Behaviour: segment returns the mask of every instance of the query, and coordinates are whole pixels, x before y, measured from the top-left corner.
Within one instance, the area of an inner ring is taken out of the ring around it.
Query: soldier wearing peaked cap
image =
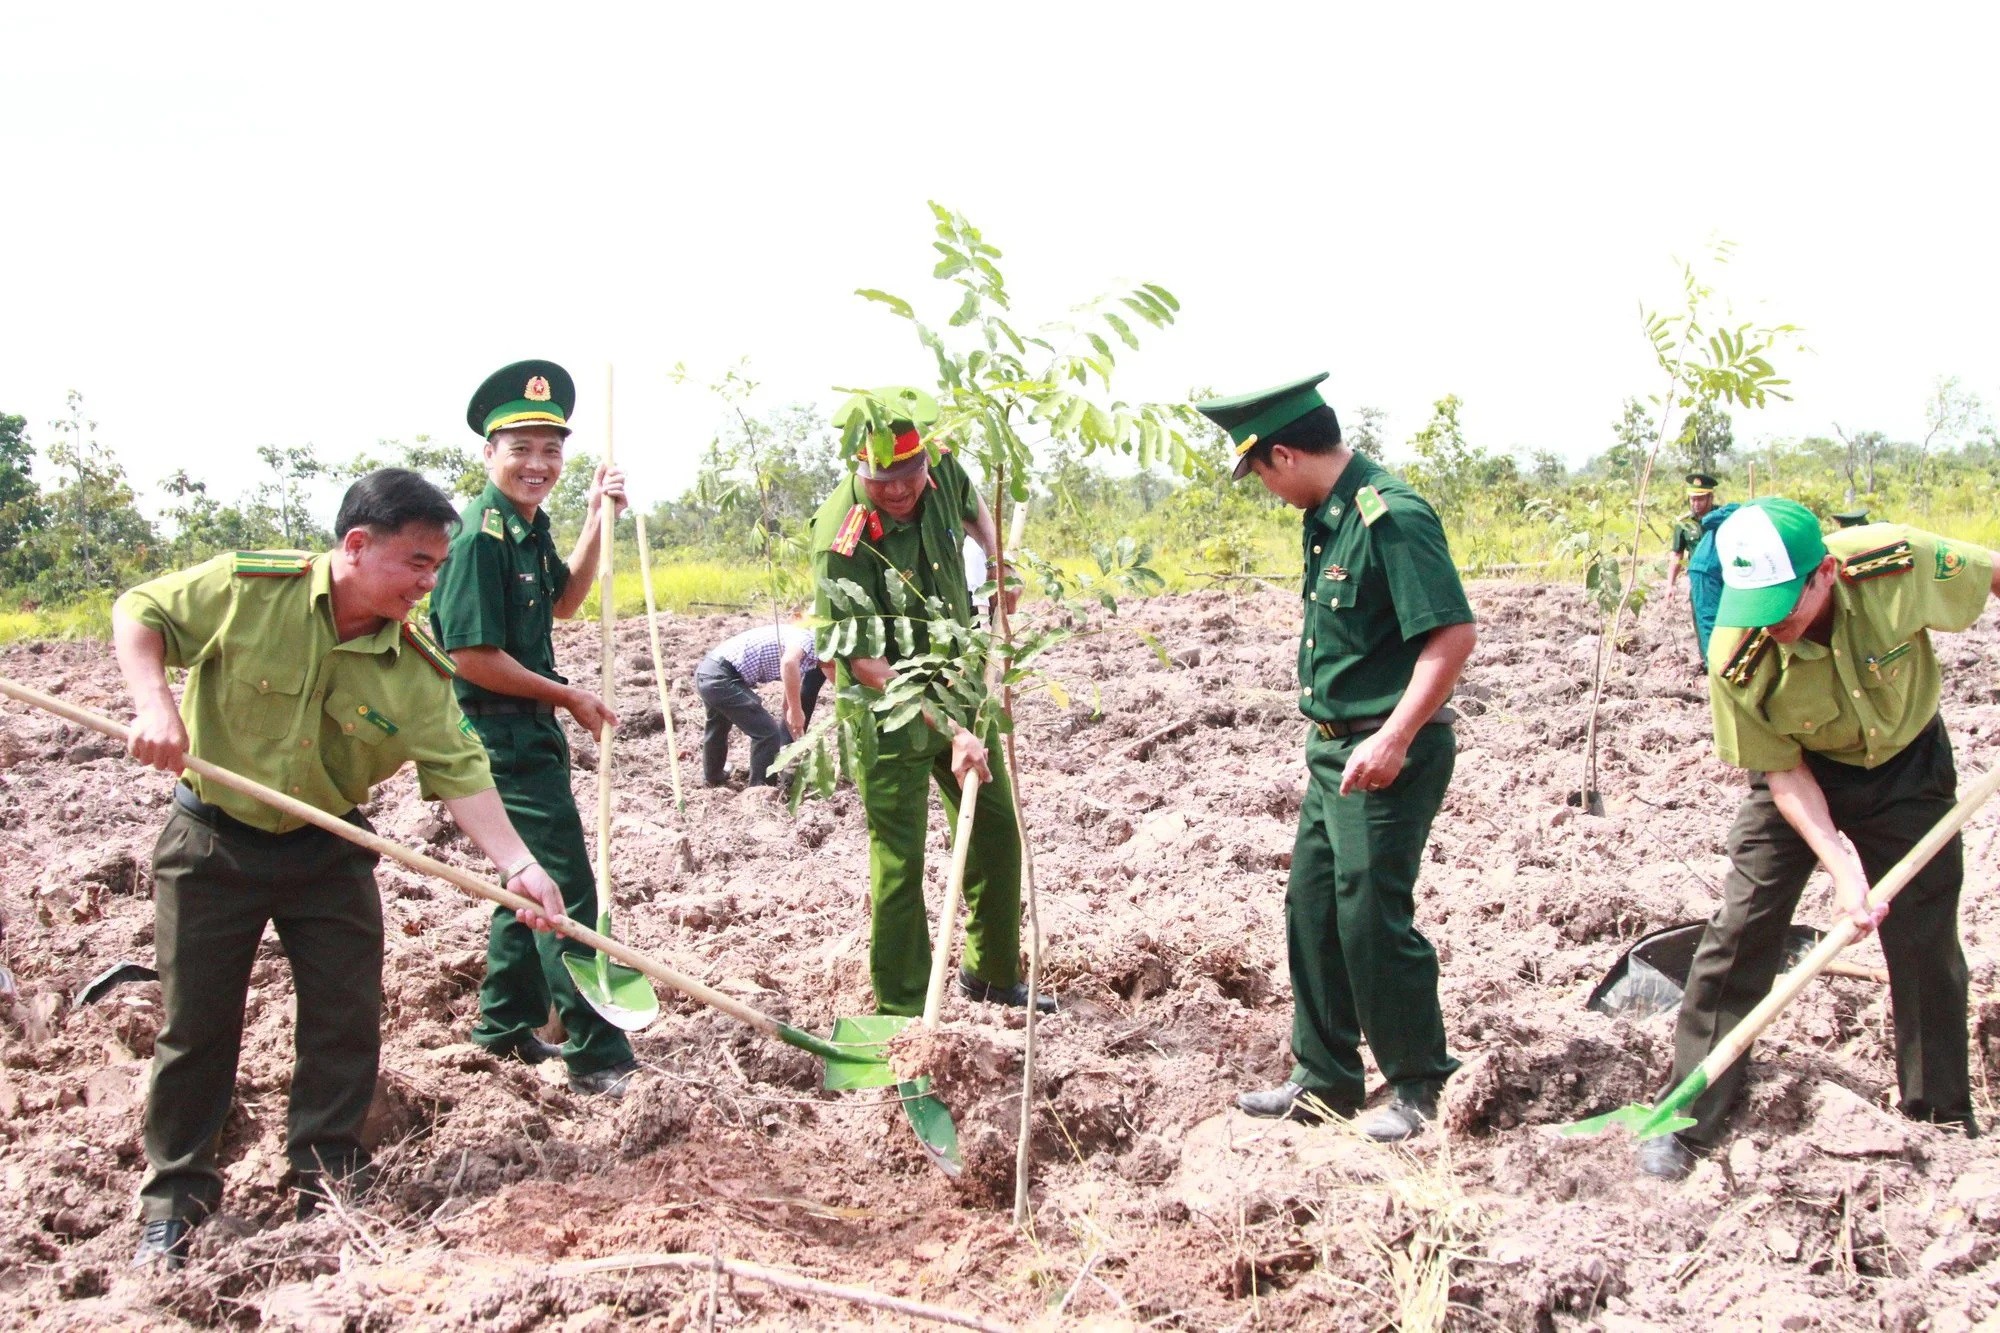
[[[996,730],[983,737],[926,713],[881,736],[878,756],[856,775],[869,830],[871,886],[871,977],[880,1013],[920,1014],[931,964],[931,939],[923,892],[929,787],[936,782],[953,835],[965,775],[976,770],[980,779],[964,893],[969,915],[958,989],[967,998],[1024,1007],[1019,945],[1021,856],[1012,792]],[[835,413],[835,423],[864,438],[855,473],[837,485],[813,519],[816,614],[823,623],[836,614],[826,589],[828,580],[845,580],[860,588],[881,615],[895,616],[890,582],[939,601],[960,625],[973,623],[962,555],[968,533],[990,557],[999,549],[992,518],[965,471],[948,451],[931,457],[921,432],[939,416],[936,403],[919,390],[896,386],[869,393],[881,429],[863,429],[856,418],[871,409],[859,394]],[[903,655],[893,637],[883,656],[831,655],[839,688],[886,689]],[[926,652],[930,642],[920,621],[913,651]],[[1042,993],[1037,1007],[1052,1012],[1056,999]]]
[[[570,375],[554,362],[530,360],[503,367],[482,384],[468,405],[467,424],[483,438],[488,485],[465,509],[449,562],[431,599],[434,631],[457,665],[459,702],[486,748],[501,797],[529,846],[561,889],[566,910],[576,919],[596,919],[595,883],[571,783],[571,753],[557,710],[566,711],[593,737],[616,720],[599,696],[568,684],[553,660],[553,622],[574,616],[593,584],[608,499],[614,519],[625,503],[622,473],[600,465],[589,488],[584,526],[567,562],[556,551],[545,506],[563,472],[575,392]],[[637,1065],[625,1033],[603,1019],[578,992],[561,955],[590,952],[566,938],[534,935],[503,906],[492,913],[480,1015],[471,1039],[495,1053],[537,1063],[558,1053],[536,1035],[554,1004],[568,1038],[562,1048],[573,1092],[622,1096]]]
[[[1844,529],[1865,526],[1871,522],[1867,508],[1856,508],[1848,510],[1835,512],[1832,516],[1837,528]]]
[[[1704,662],[1723,585],[1711,535],[1738,506],[1717,504],[1716,493],[1719,483],[1714,474],[1696,470],[1685,474],[1690,511],[1675,524],[1669,578],[1669,591],[1684,568],[1687,575],[1689,600],[1699,657]]]
[[[405,617],[433,586],[457,518],[447,498],[414,472],[386,468],[355,481],[339,506],[332,552],[236,552],[132,588],[113,607],[113,646],[137,709],[129,748],[135,758],[177,774],[190,754],[232,770],[366,828],[357,807],[408,760],[415,763],[423,796],[443,800],[458,824],[501,869],[508,887],[543,904],[535,929],[560,914],[560,894],[508,821],[482,749],[451,698],[451,660]],[[274,925],[289,961],[298,1005],[287,1144],[304,1214],[314,1206],[329,1179],[365,1184],[361,1127],[376,1087],[381,1015],[382,918],[370,852],[188,772],[154,853],[155,943],[166,1017],[153,1058],[143,1137],[150,1170],[139,1191],[145,1225],[136,1262],[181,1267],[191,1227],[217,1208],[223,1190],[214,1147],[231,1106],[249,974],[267,921]],[[168,665],[189,671],[178,707],[165,677]]]
[[[1324,373],[1255,393],[1196,404],[1235,442],[1237,479],[1253,471],[1271,494],[1304,511],[1299,707],[1310,722],[1305,755],[1310,778],[1300,817],[1286,899],[1287,940],[1294,996],[1293,1071],[1277,1088],[1241,1095],[1237,1104],[1249,1114],[1305,1120],[1356,1115],[1366,1096],[1358,1044],[1365,1038],[1393,1092],[1392,1101],[1359,1125],[1367,1136],[1386,1142],[1413,1137],[1434,1114],[1437,1091],[1459,1064],[1448,1054],[1439,1000],[1437,953],[1416,927],[1413,891],[1427,837],[1454,768],[1455,744],[1447,700],[1476,640],[1473,618],[1436,513],[1412,488],[1343,443],[1336,415],[1318,392]]]
[[[1678,1022],[1672,1086],[1690,1073],[1768,992],[1780,966],[1790,919],[1815,863],[1832,874],[1836,908],[1866,930],[1878,927],[1890,974],[1901,1110],[1913,1118],[1973,1127],[1967,1046],[1967,973],[1956,928],[1963,851],[1956,836],[1877,918],[1866,906],[1870,883],[1886,873],[1957,801],[1953,753],[1940,716],[1941,675],[1931,633],[1969,628],[2000,584],[1992,552],[1901,525],[1877,524],[1822,535],[1817,517],[1794,501],[1766,497],[1743,505],[1718,529],[1715,541],[1725,584],[1707,663],[1718,758],[1750,774],[1750,788],[1727,838],[1732,870],[1692,963]],[[1740,1061],[1689,1108],[1696,1126],[1640,1145],[1640,1169],[1665,1178],[1683,1177],[1694,1163],[1691,1150],[1715,1143],[1745,1076]]]

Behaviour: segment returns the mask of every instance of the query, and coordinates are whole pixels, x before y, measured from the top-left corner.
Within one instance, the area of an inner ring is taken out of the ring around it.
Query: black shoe
[[[961,995],[973,1000],[1025,1009],[1027,1002],[1027,987],[1024,981],[1008,987],[994,986],[961,969],[958,979],[958,990]],[[1052,994],[1039,993],[1036,998],[1036,1009],[1039,1014],[1052,1014],[1058,1011],[1058,1001]]]
[[[1637,1151],[1637,1166],[1641,1172],[1664,1180],[1677,1181],[1686,1178],[1696,1165],[1697,1158],[1677,1134],[1669,1133],[1641,1141]]]
[[[1236,1097],[1236,1106],[1247,1114],[1259,1118],[1282,1118],[1308,1124],[1321,1124],[1351,1118],[1354,1108],[1325,1100],[1320,1093],[1309,1091],[1290,1080],[1270,1089],[1240,1094]]]
[[[492,1053],[503,1059],[516,1059],[532,1067],[561,1056],[563,1047],[544,1041],[531,1032],[523,1035],[509,1046],[492,1048]]]
[[[178,1271],[185,1267],[192,1228],[188,1221],[178,1217],[146,1222],[132,1262],[133,1267],[146,1267],[157,1265],[165,1271]]]
[[[1398,1093],[1389,1104],[1379,1109],[1358,1124],[1357,1128],[1365,1136],[1377,1142],[1401,1142],[1418,1136],[1429,1122],[1435,1119],[1437,1112],[1434,1098],[1406,1098]]]
[[[586,1074],[569,1073],[568,1085],[572,1093],[585,1096],[606,1096],[621,1099],[629,1089],[632,1080],[639,1070],[637,1060],[628,1060],[612,1066]]]

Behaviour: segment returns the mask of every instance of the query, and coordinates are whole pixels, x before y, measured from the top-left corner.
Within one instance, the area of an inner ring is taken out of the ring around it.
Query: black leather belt
[[[235,834],[247,834],[267,839],[286,838],[298,833],[319,833],[325,836],[324,831],[310,824],[286,833],[275,833],[241,821],[218,806],[203,800],[184,782],[179,782],[174,789],[174,798],[177,805],[195,818],[217,829]],[[357,808],[342,816],[343,820],[358,827],[368,827]]]
[[[1314,721],[1313,726],[1320,738],[1327,740],[1342,739],[1379,730],[1388,722],[1390,714],[1373,717],[1331,721]],[[1422,725],[1447,724],[1457,721],[1458,714],[1447,705],[1441,707]]]
[[[543,701],[526,699],[502,699],[498,700],[469,700],[461,702],[462,712],[469,717],[537,715],[554,716],[557,706]]]

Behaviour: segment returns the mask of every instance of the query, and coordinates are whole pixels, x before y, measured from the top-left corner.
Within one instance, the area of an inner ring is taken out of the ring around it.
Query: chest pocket
[[[330,693],[325,709],[327,718],[344,739],[373,747],[400,731],[398,724],[361,696],[343,690]]]
[[[1805,740],[1823,736],[1840,715],[1840,703],[1832,685],[1826,688],[1788,690],[1768,701],[1765,714],[1773,729],[1783,735]]]
[[[266,738],[282,738],[290,732],[298,716],[306,673],[304,662],[274,663],[235,658],[226,667],[228,713],[235,724],[250,734]]]

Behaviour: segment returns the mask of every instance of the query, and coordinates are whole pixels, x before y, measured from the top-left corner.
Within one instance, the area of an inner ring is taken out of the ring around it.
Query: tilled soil
[[[58,1328],[190,1324],[322,1329],[899,1326],[899,1317],[673,1268],[562,1276],[559,1262],[670,1250],[751,1260],[1017,1323],[1206,1328],[1970,1328],[2000,1321],[2000,1159],[1988,1143],[1897,1118],[1884,988],[1862,979],[1816,982],[1762,1043],[1737,1137],[1682,1185],[1633,1178],[1629,1138],[1558,1138],[1549,1127],[1655,1093],[1670,1055],[1671,1015],[1633,1024],[1586,1011],[1586,993],[1636,936],[1713,910],[1741,777],[1713,760],[1682,606],[1653,606],[1619,653],[1600,718],[1602,817],[1576,805],[1596,624],[1570,589],[1477,584],[1482,642],[1459,693],[1459,764],[1418,891],[1421,924],[1441,951],[1446,1026],[1465,1067],[1448,1088],[1443,1124],[1408,1152],[1371,1147],[1344,1128],[1256,1122],[1228,1109],[1233,1093],[1283,1078],[1289,1017],[1282,896],[1303,784],[1292,595],[1192,594],[1138,603],[1048,657],[1068,703],[1039,692],[1019,706],[1023,792],[1036,850],[1049,985],[1068,1008],[1039,1026],[1032,1231],[1010,1227],[1020,1016],[957,1000],[924,1057],[958,1116],[969,1168],[956,1184],[932,1169],[883,1094],[821,1092],[817,1061],[671,995],[636,1047],[649,1072],[623,1103],[573,1097],[554,1070],[498,1062],[466,1043],[480,979],[486,908],[387,863],[380,873],[388,938],[384,1072],[369,1130],[385,1173],[378,1191],[306,1223],[292,1223],[282,1149],[293,1018],[287,966],[273,938],[255,967],[235,1107],[220,1144],[229,1196],[180,1277],[130,1277],[146,1063],[160,1021],[157,983],[129,984],[82,1008],[76,990],[113,962],[152,960],[149,856],[170,788],[92,734],[11,705],[0,708],[0,894],[14,994],[0,996],[0,1320]],[[746,618],[712,617],[666,625],[688,809],[677,814],[642,625],[622,627],[615,853],[621,936],[772,1015],[824,1033],[837,1015],[867,1012],[865,839],[852,790],[789,815],[769,791],[702,788],[692,663]],[[1991,624],[1942,640],[1948,719],[1964,773],[2000,760],[2000,661]],[[1975,1078],[2000,1056],[1994,814],[1969,826],[1963,931],[1975,988]],[[126,712],[104,645],[33,643],[0,652],[0,672],[89,707]],[[404,773],[368,810],[382,833],[487,871]],[[573,679],[596,679],[596,627],[565,626],[558,655]],[[595,747],[576,733],[578,801],[593,808]],[[1823,877],[1807,892],[1800,918],[1824,923],[1830,898]],[[942,894],[944,827],[933,815],[933,908]],[[1157,635],[1170,666],[1131,631]]]

